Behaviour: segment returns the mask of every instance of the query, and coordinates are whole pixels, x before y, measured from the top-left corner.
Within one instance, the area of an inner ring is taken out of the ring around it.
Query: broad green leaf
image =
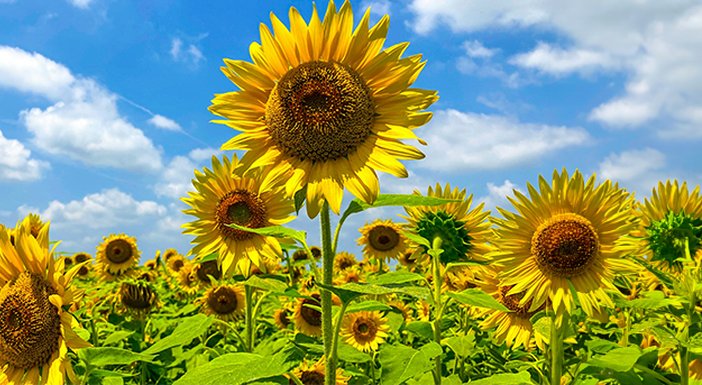
[[[119,378],[124,377],[131,377],[137,375],[133,373],[125,373],[102,369],[94,369],[90,371],[90,376],[92,377],[103,378],[115,377]],[[105,380],[103,380],[103,385],[105,382]]]
[[[174,331],[168,336],[158,341],[153,345],[144,351],[145,354],[155,354],[168,349],[178,346],[183,346],[188,344],[194,339],[199,337],[204,334],[212,323],[212,318],[202,314],[198,314],[193,316],[179,320],[178,325]]]
[[[352,363],[364,363],[370,361],[370,357],[369,354],[360,351],[348,344],[342,341],[339,341],[338,350],[338,356],[340,360]]]
[[[99,347],[95,348],[86,348],[78,350],[78,356],[89,365],[100,367],[110,365],[127,365],[139,361],[151,362],[153,358],[152,354],[144,353],[138,353],[123,349],[114,347]]]
[[[588,361],[588,365],[609,369],[620,372],[626,372],[632,369],[637,360],[641,357],[642,351],[637,347],[631,346],[611,350],[607,353],[601,356],[594,357]]]
[[[190,370],[178,380],[174,382],[174,385],[212,385],[229,384],[233,385],[244,384],[254,381],[284,374],[291,368],[294,367],[294,363],[282,361],[278,356],[268,357],[250,353],[230,353],[216,358],[208,363]]]
[[[423,338],[430,340],[434,339],[433,331],[433,327],[431,323],[427,321],[415,321],[411,322],[405,326],[405,329]]]
[[[649,310],[653,310],[672,305],[678,304],[680,302],[669,298],[666,298],[664,293],[660,291],[652,291],[650,292],[643,293],[643,298],[640,298],[629,301],[617,301],[619,306],[636,309]]]
[[[277,293],[282,293],[286,291],[288,287],[286,283],[274,278],[263,278],[256,275],[253,275],[243,282],[243,284],[249,286]]]
[[[237,223],[232,223],[227,225],[235,229],[253,233],[266,236],[271,236],[277,238],[289,238],[294,240],[301,244],[306,244],[306,231],[301,231],[295,230],[287,227],[281,226],[272,226],[257,228],[256,229],[244,227],[236,224]]]
[[[403,231],[402,233],[407,239],[416,244],[419,245],[423,246],[430,250],[431,247],[431,242],[425,238],[417,234],[407,231]]]
[[[401,345],[386,345],[380,350],[379,357],[379,361],[382,367],[381,383],[385,385],[399,385],[412,378],[419,376],[433,368],[433,359],[442,354],[442,349],[440,345],[432,341],[417,350],[407,346]]]
[[[204,257],[198,260],[199,263],[205,263],[203,262],[213,261],[217,260],[218,256],[218,253],[215,252],[207,255]]]
[[[605,353],[613,349],[622,347],[616,343],[611,341],[593,337],[593,339],[585,342],[585,344],[590,351],[597,353]]]
[[[406,271],[396,271],[392,272],[389,272],[382,274],[368,277],[368,283],[378,285],[388,285],[401,284],[410,282],[421,281],[425,279],[425,277],[419,274]]]
[[[447,293],[450,297],[463,304],[508,312],[511,311],[491,296],[479,289],[475,288],[471,288],[459,293]]]
[[[133,331],[129,331],[121,330],[122,331],[117,331],[111,334],[103,341],[102,345],[108,345],[116,343],[121,341],[135,333]]]
[[[346,309],[346,313],[350,313],[362,311],[385,311],[393,309],[388,305],[384,303],[378,301],[372,300],[368,300],[359,303],[355,303],[351,305]]]
[[[401,293],[420,298],[428,298],[430,294],[429,290],[426,287],[410,286],[390,287],[377,285],[357,283],[348,283],[341,286],[330,286],[319,283],[316,284],[318,286],[328,290],[340,297],[341,301],[346,303],[365,294],[376,295],[382,295],[396,293]]]
[[[688,345],[690,352],[697,354],[702,354],[702,332],[698,332],[690,338]]]
[[[445,344],[454,351],[455,354],[461,357],[468,357],[475,347],[475,338],[474,333],[471,333],[467,335],[449,337],[442,341]]]
[[[492,375],[492,376],[469,382],[472,385],[529,385],[533,384],[529,372],[525,371],[517,373],[503,373]]]

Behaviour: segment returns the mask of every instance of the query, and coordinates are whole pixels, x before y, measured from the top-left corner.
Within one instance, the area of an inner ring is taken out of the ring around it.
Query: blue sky
[[[698,1],[661,2],[636,0],[583,2],[519,1],[412,0],[408,1],[351,1],[356,15],[370,5],[374,20],[389,12],[391,18],[388,45],[409,40],[408,54],[422,53],[427,63],[415,86],[438,90],[441,99],[433,106],[434,120],[416,132],[429,143],[424,160],[406,163],[411,175],[405,181],[381,174],[382,192],[407,192],[439,182],[465,188],[489,207],[508,206],[504,196],[563,166],[615,180],[644,198],[659,179],[678,178],[696,186],[702,179],[699,150],[702,140],[702,6]],[[99,0],[42,1],[0,0],[0,223],[12,225],[27,212],[37,212],[52,222],[52,238],[63,240],[59,250],[93,252],[103,236],[118,232],[136,236],[144,257],[153,257],[155,250],[173,247],[186,254],[190,238],[181,234],[180,225],[189,220],[179,199],[189,190],[194,168],[202,168],[235,131],[209,122],[213,117],[207,110],[213,94],[236,90],[218,69],[224,57],[249,60],[248,45],[259,40],[258,27],[273,11],[286,23],[289,6],[296,6],[307,20],[313,3],[306,1],[210,1],[204,6],[196,2],[123,2]],[[351,220],[341,247],[357,252],[355,228],[376,217],[396,218],[397,210],[375,210]],[[317,241],[317,225],[302,217],[291,225],[309,231],[312,245]]]

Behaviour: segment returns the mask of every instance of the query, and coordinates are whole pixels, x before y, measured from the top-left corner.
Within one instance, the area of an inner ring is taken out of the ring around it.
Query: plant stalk
[[[551,385],[560,385],[563,371],[563,360],[564,356],[563,343],[563,336],[568,317],[565,315],[559,317],[554,310],[550,334],[551,370]]]
[[[253,290],[254,290],[251,286],[245,285],[245,300],[246,304],[245,313],[246,344],[246,352],[253,352],[254,338],[253,311]]]
[[[442,239],[439,237],[435,237],[432,244],[432,250],[436,252],[432,256],[434,292],[433,294],[434,300],[433,325],[434,339],[437,344],[441,345],[441,320],[442,312],[441,289],[442,280],[441,273],[441,264],[438,251],[442,245]],[[435,358],[435,366],[433,375],[435,385],[440,385],[442,380],[441,362],[442,363],[441,354]]]
[[[325,385],[335,385],[336,371],[336,358],[332,351],[333,332],[332,315],[332,299],[330,291],[323,289],[321,292],[322,326],[322,332],[325,356],[326,360],[325,365]],[[333,266],[334,256],[332,250],[332,244],[330,214],[329,203],[325,200],[320,215],[320,223],[322,250],[323,280],[324,285],[331,286],[333,278]]]

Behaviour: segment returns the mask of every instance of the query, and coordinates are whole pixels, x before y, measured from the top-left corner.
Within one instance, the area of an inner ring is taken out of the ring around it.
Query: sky
[[[427,142],[424,160],[404,162],[411,174],[406,180],[380,174],[381,193],[408,193],[438,183],[464,188],[489,209],[510,206],[505,197],[562,168],[615,181],[644,199],[659,180],[676,178],[697,186],[702,180],[702,65],[702,5],[696,0],[602,0],[565,2],[553,0],[399,0],[351,1],[356,19],[370,6],[373,22],[389,13],[390,25],[386,46],[410,41],[406,55],[422,54],[426,64],[414,87],[437,90],[440,98],[431,108],[435,117],[415,132]],[[311,1],[210,1],[206,2],[81,0],[51,1],[0,0],[0,222],[10,226],[31,211],[51,221],[51,239],[61,240],[58,251],[93,253],[105,235],[123,233],[136,237],[143,259],[151,258],[157,250],[173,247],[185,255],[190,249],[191,236],[183,235],[181,225],[194,219],[182,213],[194,170],[210,165],[210,158],[236,131],[209,121],[216,118],[207,109],[214,94],[237,90],[219,70],[224,58],[250,61],[248,46],[259,39],[259,23],[270,25],[270,11],[288,25],[288,9],[294,5],[308,21],[313,7]],[[374,209],[349,219],[339,247],[358,253],[358,227],[376,218],[400,220],[395,209]],[[318,243],[318,225],[303,214],[290,225],[309,232],[310,244]],[[328,3],[318,1],[322,13]]]

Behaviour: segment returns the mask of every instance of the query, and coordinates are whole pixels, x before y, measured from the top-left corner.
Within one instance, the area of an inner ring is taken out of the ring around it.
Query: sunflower
[[[493,218],[496,225],[495,245],[498,250],[494,255],[495,263],[504,267],[499,276],[502,285],[511,287],[508,295],[522,294],[519,307],[531,303],[528,311],[533,311],[543,306],[549,299],[556,314],[573,311],[575,294],[585,313],[591,316],[598,312],[601,305],[612,307],[612,302],[605,290],[617,291],[613,283],[615,271],[628,271],[632,266],[623,259],[616,243],[619,238],[631,230],[633,223],[630,219],[631,205],[633,199],[629,193],[608,181],[596,185],[594,174],[586,182],[578,170],[570,178],[565,170],[560,174],[554,170],[552,185],[540,176],[537,191],[531,184],[527,184],[530,198],[514,190],[515,198],[509,198],[517,213],[498,208],[504,218]]]
[[[144,266],[147,270],[151,271],[155,271],[157,268],[157,262],[154,260],[149,260],[144,263]]]
[[[197,220],[183,225],[185,234],[194,235],[192,254],[204,256],[218,252],[218,259],[224,273],[229,276],[241,261],[248,261],[260,267],[263,257],[278,258],[283,254],[279,241],[275,238],[235,229],[227,226],[232,223],[251,228],[256,228],[285,224],[294,218],[289,215],[295,210],[292,201],[284,197],[282,189],[278,187],[280,181],[270,178],[264,178],[258,170],[245,177],[240,162],[235,155],[231,160],[225,156],[222,161],[213,156],[212,161],[212,170],[204,168],[203,172],[196,171],[192,182],[197,192],[189,192],[189,197],[181,199],[190,206],[184,213],[195,216]],[[248,271],[248,265],[239,270]]]
[[[681,260],[688,255],[697,258],[702,255],[702,199],[699,185],[689,192],[686,182],[679,184],[677,180],[673,181],[668,180],[665,184],[661,181],[652,191],[651,197],[645,199],[643,203],[636,206],[635,214],[639,220],[639,224],[623,242],[625,251],[629,254],[642,258],[664,273],[673,274],[680,273],[682,266]]]
[[[321,326],[322,322],[321,313],[318,309],[312,308],[312,306],[319,307],[321,306],[321,297],[318,293],[314,293],[308,298],[299,298],[294,311],[294,320],[296,329],[304,334],[311,336],[321,336],[322,331]]]
[[[139,319],[143,319],[157,304],[157,294],[153,287],[148,283],[149,281],[142,276],[136,280],[122,282],[119,291],[119,302],[126,311],[133,316]]]
[[[64,267],[67,271],[68,270],[74,265],[74,261],[72,257],[67,255],[62,257],[64,261]]]
[[[78,252],[73,255],[72,258],[77,266],[84,262],[92,260],[92,256],[86,253],[82,252]],[[78,277],[85,277],[89,274],[90,270],[90,264],[83,264],[79,269],[77,273]]]
[[[387,319],[378,311],[361,311],[345,315],[341,328],[340,335],[346,342],[357,349],[365,352],[378,351],[379,344],[383,343],[388,335],[389,327],[387,323]]]
[[[291,322],[289,317],[293,314],[288,308],[285,307],[278,309],[274,312],[273,318],[275,323],[278,328],[282,330],[286,330]]]
[[[222,276],[222,272],[215,260],[209,260],[195,265],[194,272],[201,284],[206,285],[210,284],[213,278],[218,281]]]
[[[481,290],[493,297],[511,311],[507,312],[493,309],[486,309],[478,314],[486,318],[478,325],[485,331],[496,327],[493,335],[498,344],[505,342],[507,346],[515,349],[521,346],[528,348],[535,342],[538,347],[543,350],[545,346],[545,336],[534,329],[530,319],[540,308],[530,312],[531,303],[520,305],[522,294],[509,294],[510,287],[501,286],[497,278],[498,272],[489,268],[479,275],[477,282]]]
[[[306,362],[301,363],[299,367],[293,370],[291,374],[297,378],[303,385],[321,385],[325,384],[325,361],[323,356],[321,359],[312,365]],[[350,377],[344,375],[342,369],[337,368],[335,378],[335,385],[347,385]],[[293,383],[291,379],[289,383]]]
[[[32,236],[37,237],[39,232],[44,225],[45,223],[38,214],[32,213],[31,213],[25,218],[28,218],[31,234]]]
[[[460,190],[453,188],[447,183],[443,189],[437,182],[435,188],[429,187],[427,196],[456,200],[458,201],[441,205],[405,207],[409,229],[413,232],[431,242],[437,237],[441,237],[443,252],[440,259],[443,264],[466,260],[482,260],[490,250],[487,242],[491,240],[492,230],[488,219],[490,212],[483,210],[484,202],[471,210],[473,195],[466,197],[466,189]],[[425,254],[427,250],[425,246],[418,246]],[[414,190],[415,194],[420,195],[420,191]]]
[[[15,245],[11,243],[8,230],[0,228],[0,384],[35,384],[39,383],[60,384],[68,382],[66,376],[74,383],[78,383],[67,354],[69,349],[76,349],[90,346],[73,331],[79,324],[64,308],[71,308],[75,297],[70,284],[78,269],[77,265],[64,274],[63,259],[54,260],[53,250],[49,250],[49,223],[42,225],[34,236],[29,216],[14,229]]]
[[[221,284],[212,286],[196,303],[202,304],[202,311],[208,315],[213,315],[220,319],[227,321],[233,321],[237,316],[241,314],[245,306],[245,298],[243,289],[236,285]]]
[[[103,242],[97,247],[96,257],[97,265],[97,269],[103,279],[112,280],[110,279],[120,278],[138,264],[140,257],[140,252],[137,246],[135,238],[123,234],[113,235],[103,238]]]
[[[178,254],[174,254],[169,257],[166,261],[166,265],[167,269],[173,273],[177,274],[180,270],[185,264],[186,260],[182,255]]]
[[[334,258],[334,270],[338,272],[352,267],[357,266],[358,262],[354,254],[347,252],[343,251],[336,254]]]
[[[167,262],[173,257],[182,255],[175,249],[173,248],[167,248],[163,253],[163,260]]]
[[[408,247],[408,239],[403,235],[401,227],[390,220],[382,220],[378,219],[373,222],[366,225],[360,229],[361,236],[357,241],[358,245],[363,245],[363,253],[365,257],[381,260],[398,259],[405,253]]]
[[[353,12],[348,1],[338,10],[331,0],[322,21],[314,7],[310,23],[306,24],[295,7],[289,10],[291,29],[287,28],[275,15],[271,15],[273,32],[261,24],[261,44],[253,43],[250,50],[253,62],[226,59],[222,71],[240,90],[216,95],[209,109],[213,113],[226,119],[215,121],[241,132],[223,145],[222,150],[248,150],[241,161],[253,167],[272,165],[271,174],[287,174],[286,193],[290,196],[306,186],[307,213],[311,218],[318,214],[322,201],[326,200],[334,212],[339,214],[344,188],[365,202],[372,203],[380,193],[376,171],[386,172],[399,177],[407,177],[407,170],[397,159],[421,159],[424,155],[413,146],[402,143],[401,139],[418,139],[413,130],[429,121],[431,113],[422,111],[438,99],[437,92],[410,88],[424,66],[420,55],[401,58],[409,43],[401,43],[383,50],[390,17],[385,16],[369,30],[370,9],[366,11],[355,31],[353,27]]]
[[[177,274],[177,278],[178,284],[180,288],[185,294],[189,296],[195,294],[198,290],[198,278],[195,272],[195,267],[191,262],[187,262],[180,270]]]
[[[344,270],[338,271],[337,270],[336,275],[333,281],[334,285],[342,285],[348,283],[354,283],[365,282],[364,278],[359,267],[358,266],[354,266]]]

